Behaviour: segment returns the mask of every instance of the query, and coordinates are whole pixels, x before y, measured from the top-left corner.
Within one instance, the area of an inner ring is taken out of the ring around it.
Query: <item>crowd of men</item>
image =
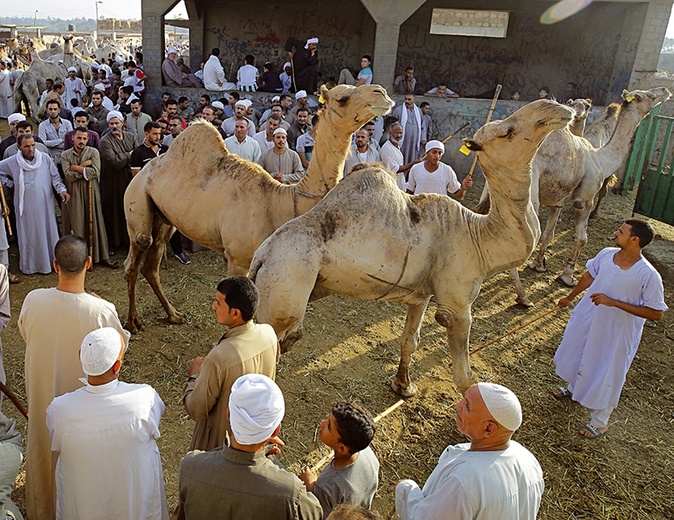
[[[197,107],[165,91],[159,104],[144,103],[142,55],[125,65],[125,80],[112,99],[105,69],[100,66],[94,85],[85,85],[71,73],[65,83],[53,82],[42,101],[43,122],[36,128],[21,114],[8,115],[11,134],[0,143],[0,175],[15,228],[21,273],[58,273],[58,286],[30,292],[24,301],[18,323],[26,348],[25,377],[30,416],[27,434],[25,504],[30,519],[97,518],[106,506],[119,518],[169,518],[158,443],[164,403],[153,387],[119,381],[130,334],[123,329],[113,304],[84,291],[86,275],[93,262],[116,268],[112,250],[128,246],[122,196],[130,181],[145,165],[168,151],[190,121],[199,116],[216,126],[230,152],[261,165],[271,177],[283,183],[299,182],[310,162],[320,117],[304,89],[276,96],[263,112],[238,92],[252,90],[252,69],[240,74],[235,88],[219,100],[203,94]],[[284,394],[275,382],[278,342],[272,326],[254,322],[259,295],[253,282],[245,277],[229,277],[218,284],[212,306],[216,322],[227,329],[210,352],[189,362],[181,405],[195,424],[189,451],[180,462],[177,518],[362,519],[379,517],[369,509],[379,484],[379,461],[371,445],[377,429],[370,413],[356,403],[336,402],[317,429],[317,438],[334,452],[331,462],[320,474],[307,468],[293,475],[278,460],[283,444],[279,434],[285,413]],[[615,234],[615,244],[587,263],[588,271],[560,307],[591,287],[574,311],[555,359],[558,374],[568,383],[553,390],[555,399],[573,399],[592,411],[589,421],[578,433],[590,439],[604,435],[647,319],[659,320],[666,308],[660,276],[640,253],[654,236],[649,224],[629,218]],[[457,428],[470,442],[446,447],[423,487],[404,479],[395,486],[396,511],[403,520],[440,518],[535,519],[544,489],[543,472],[534,455],[511,438],[522,424],[522,408],[513,391],[491,382],[472,385],[457,406]],[[445,144],[433,138],[428,103],[416,104],[413,70],[409,69],[393,84],[405,99],[389,118],[369,122],[354,134],[343,174],[348,175],[356,164],[383,162],[395,176],[400,189],[410,194],[437,193],[462,199],[473,183],[469,176],[460,183],[452,167],[441,161]],[[23,518],[9,497],[24,451],[13,421],[0,413],[0,517]],[[4,225],[0,228],[0,331],[9,321],[9,284],[20,281],[8,273],[9,242]],[[288,41],[287,50],[309,70],[299,78],[312,84],[317,41]],[[200,80],[182,69],[170,48],[164,75],[182,87]],[[364,55],[359,75],[342,75],[351,84],[371,82],[371,58]],[[223,76],[209,77],[220,52],[215,48],[203,71],[210,85],[229,86]],[[174,255],[184,264],[191,261],[183,249],[184,237],[177,233],[170,239]],[[451,97],[457,95],[441,84],[426,95]],[[5,380],[0,349],[0,381]],[[90,105],[81,107],[89,89]]]

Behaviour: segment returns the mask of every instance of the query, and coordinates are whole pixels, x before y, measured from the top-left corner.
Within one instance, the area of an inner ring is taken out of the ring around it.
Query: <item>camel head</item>
[[[378,85],[365,85],[358,87],[346,85],[339,85],[329,90],[322,85],[320,93],[324,104],[320,117],[328,119],[341,131],[351,133],[356,131],[373,118],[386,114],[391,110],[394,104],[384,88]]]
[[[623,102],[621,108],[623,110],[631,108],[635,108],[642,117],[649,113],[654,107],[660,103],[667,101],[671,97],[671,93],[666,87],[658,87],[647,90],[634,90],[629,92],[625,89],[622,94]]]
[[[587,119],[590,110],[592,106],[592,99],[569,99],[566,104],[576,112],[573,119],[574,122],[579,121],[583,121]]]
[[[483,171],[487,177],[498,169],[503,168],[510,170],[529,165],[543,140],[554,130],[565,128],[573,117],[575,112],[570,108],[551,100],[538,100],[524,106],[504,120],[491,122],[482,127],[477,131],[472,139],[464,139],[465,147],[477,152]]]

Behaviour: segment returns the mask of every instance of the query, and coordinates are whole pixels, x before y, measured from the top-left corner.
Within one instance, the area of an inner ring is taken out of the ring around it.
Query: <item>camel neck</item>
[[[631,140],[642,117],[635,104],[627,103],[621,109],[617,122],[615,130],[606,145],[596,150],[596,157],[601,167],[604,179],[608,178],[611,174],[619,168],[629,153]]]

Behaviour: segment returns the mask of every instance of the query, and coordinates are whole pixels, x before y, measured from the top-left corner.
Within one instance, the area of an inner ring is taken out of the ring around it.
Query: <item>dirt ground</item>
[[[546,485],[539,518],[674,519],[674,389],[670,381],[674,366],[674,312],[669,311],[661,322],[647,324],[641,346],[627,380],[619,406],[611,418],[609,434],[596,441],[579,438],[576,430],[590,418],[587,411],[575,403],[554,401],[549,392],[557,383],[552,359],[570,312],[565,308],[483,350],[470,359],[479,379],[505,384],[516,392],[524,407],[524,424],[514,438],[531,450],[542,464]],[[281,434],[286,443],[281,459],[294,472],[306,463],[313,464],[327,452],[314,441],[314,429],[336,399],[355,400],[377,415],[399,399],[389,388],[399,360],[399,340],[406,310],[402,304],[364,302],[341,296],[333,296],[310,305],[305,322],[305,337],[280,360],[277,380],[286,397],[287,411]],[[169,299],[188,316],[184,325],[168,325],[161,307],[144,280],[138,284],[139,308],[146,329],[134,336],[121,373],[122,380],[152,384],[166,404],[159,443],[170,507],[176,506],[178,463],[187,450],[194,425],[180,403],[189,360],[206,353],[223,332],[214,320],[211,304],[217,282],[226,274],[225,264],[214,252],[206,251],[192,254],[193,263],[185,267],[172,258],[161,274]],[[413,357],[412,375],[421,389],[418,395],[380,422],[373,445],[381,462],[380,488],[373,507],[385,516],[392,506],[392,486],[401,478],[412,478],[423,484],[446,445],[465,441],[455,428],[453,405],[460,399],[451,377],[451,366],[444,331],[433,319],[434,307],[430,305],[423,324],[421,346]],[[473,308],[472,349],[552,308],[569,290],[556,281],[572,242],[572,212],[567,207],[548,256],[548,272],[540,274],[525,270],[521,274],[535,307],[527,311],[515,306],[512,286],[505,272],[486,280]],[[13,320],[1,336],[10,387],[25,401],[23,373],[24,345],[15,322],[25,296],[31,289],[56,285],[56,275],[23,277],[23,282],[11,287]],[[581,264],[609,244],[608,235],[631,213],[632,198],[608,196],[598,218],[590,224],[588,243],[581,254]],[[115,303],[123,321],[128,307],[123,272],[96,267],[87,278],[87,289]],[[654,222],[659,235],[653,248],[672,248],[674,228]],[[26,423],[6,399],[1,410],[16,419],[24,435]],[[674,278],[666,279],[666,298],[671,307],[674,294]],[[14,497],[23,506],[23,472]],[[476,185],[467,204],[471,208],[481,188]],[[18,261],[14,246],[11,258],[12,272],[16,272]]]

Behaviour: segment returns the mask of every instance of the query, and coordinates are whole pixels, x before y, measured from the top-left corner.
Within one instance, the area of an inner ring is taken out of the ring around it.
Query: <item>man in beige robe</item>
[[[189,377],[183,393],[183,402],[190,417],[197,421],[190,448],[207,451],[223,445],[227,432],[231,435],[230,423],[227,417],[227,407],[232,385],[240,376],[251,373],[263,374],[274,380],[276,371],[277,347],[277,338],[272,327],[267,324],[254,324],[253,319],[259,299],[257,289],[249,277],[235,276],[223,280],[218,286],[213,307],[218,323],[230,327],[215,346],[205,357],[196,357],[190,364],[188,372]]]
[[[285,129],[281,128],[277,128],[273,133],[274,147],[263,152],[257,162],[276,180],[285,184],[297,183],[304,177],[305,172],[298,154],[287,147],[287,133]]]
[[[114,305],[98,297],[85,293],[84,286],[86,271],[91,265],[87,244],[80,236],[68,235],[61,238],[55,246],[54,270],[59,274],[58,287],[32,290],[25,298],[18,321],[19,330],[26,343],[25,366],[25,380],[30,418],[27,433],[25,503],[29,519],[50,520],[55,518],[55,484],[54,473],[57,457],[52,455],[50,438],[46,423],[46,409],[54,398],[82,387],[79,378],[85,377],[79,359],[79,348],[84,337],[93,330],[104,327],[113,327],[123,334],[128,345],[129,333],[122,328]]]
[[[88,130],[83,127],[77,127],[73,136],[74,147],[63,152],[61,159],[66,186],[71,196],[71,201],[62,213],[63,235],[74,234],[83,237],[89,245],[91,250],[93,263],[100,263],[112,268],[119,266],[109,259],[107,235],[103,218],[99,185],[100,169],[100,156],[98,150],[87,145],[88,139]],[[92,235],[90,236],[90,220],[92,220]],[[89,194],[89,187],[91,183],[91,202]]]

